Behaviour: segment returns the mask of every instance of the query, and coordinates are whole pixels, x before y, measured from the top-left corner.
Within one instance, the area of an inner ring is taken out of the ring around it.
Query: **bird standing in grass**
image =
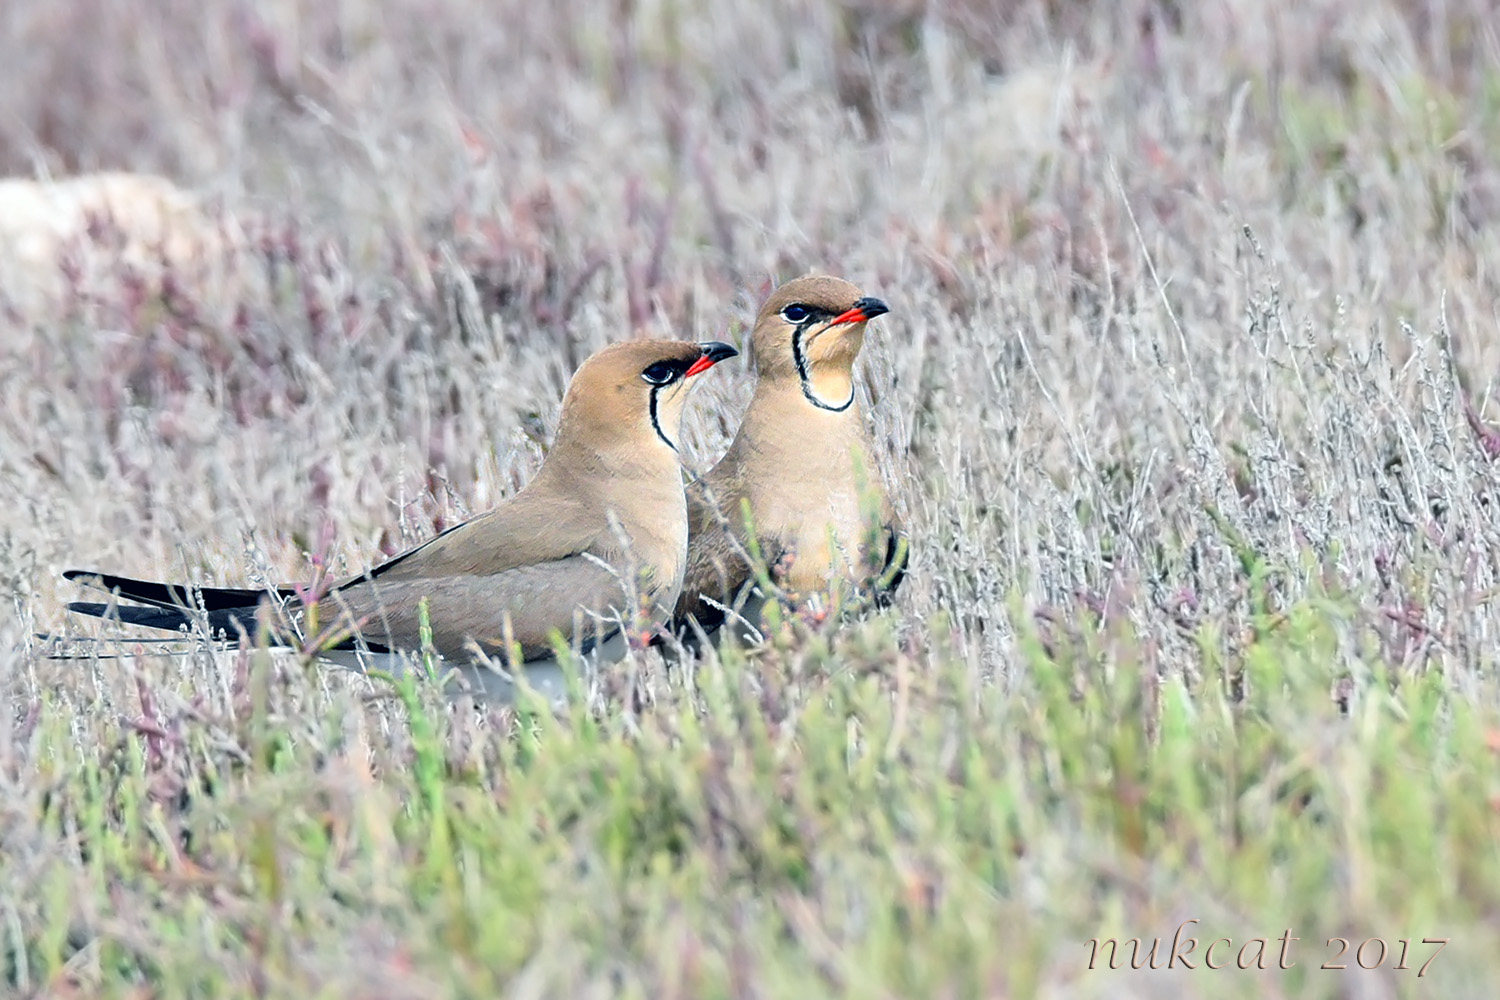
[[[511,682],[476,661],[476,651],[506,667],[522,667],[529,684],[553,696],[561,693],[563,677],[551,644],[555,633],[603,662],[618,659],[644,622],[661,621],[674,605],[683,577],[689,528],[677,444],[689,379],[739,352],[725,344],[642,339],[608,346],[584,361],[569,382],[553,447],[532,482],[503,504],[334,587],[316,603],[316,618],[293,587],[274,590],[203,588],[149,582],[73,569],[63,574],[139,603],[72,603],[72,611],[172,631],[205,620],[213,636],[254,632],[261,599],[271,597],[270,631],[277,643],[290,644],[311,625],[331,639],[317,650],[322,658],[362,668],[400,669],[401,656],[427,648],[444,658],[484,694],[507,697]]]
[[[871,435],[855,398],[854,368],[870,320],[889,312],[886,304],[840,278],[808,275],[780,285],[761,307],[750,338],[750,354],[759,376],[739,431],[721,461],[688,488],[690,539],[687,570],[672,627],[681,640],[692,644],[691,617],[706,634],[715,635],[732,612],[746,640],[755,641],[769,581],[791,608],[817,615],[833,606],[832,597],[885,600],[903,577],[907,548],[887,491],[875,468]],[[762,580],[751,557],[757,548],[769,580]]]

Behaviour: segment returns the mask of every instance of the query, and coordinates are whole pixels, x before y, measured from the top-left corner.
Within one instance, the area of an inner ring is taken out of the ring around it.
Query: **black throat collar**
[[[650,391],[649,398],[649,413],[652,426],[657,436],[675,452],[678,448],[675,444],[665,433],[659,422],[658,415],[658,396],[661,386],[653,386]]]

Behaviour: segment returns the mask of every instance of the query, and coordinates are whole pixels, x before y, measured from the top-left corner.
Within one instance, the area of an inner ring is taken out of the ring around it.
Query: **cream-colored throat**
[[[822,409],[833,411],[844,411],[851,408],[854,400],[854,385],[852,372],[831,368],[820,368],[810,367],[805,371],[799,373],[804,396],[812,403]]]

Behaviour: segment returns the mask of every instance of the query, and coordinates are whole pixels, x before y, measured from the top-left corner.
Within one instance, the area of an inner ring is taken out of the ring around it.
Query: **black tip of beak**
[[[739,355],[738,350],[728,344],[721,342],[706,342],[699,345],[702,351],[702,355],[712,363],[716,363]]]
[[[833,318],[827,325],[831,327],[855,323],[863,323],[889,312],[889,308],[882,300],[872,297],[863,297],[855,302],[849,309]]]
[[[719,362],[731,357],[738,355],[738,351],[730,345],[720,342],[707,342],[698,344],[702,353],[683,373],[684,378],[691,377],[709,369]]]

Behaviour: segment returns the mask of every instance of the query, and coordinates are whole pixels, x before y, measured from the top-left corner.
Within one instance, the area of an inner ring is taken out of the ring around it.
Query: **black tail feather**
[[[253,609],[264,595],[271,593],[283,598],[292,597],[295,593],[287,587],[275,590],[232,588],[195,588],[184,585],[144,581],[91,571],[72,569],[63,572],[64,579],[84,583],[106,591],[115,591],[123,598],[168,609],[180,609],[186,607],[199,607],[208,612],[251,609],[250,618],[253,622]]]
[[[117,620],[124,624],[177,632],[193,632],[196,621],[205,616],[209,637],[234,642],[242,632],[252,637],[257,634],[257,605],[222,608],[200,613],[180,607],[141,606],[115,603],[69,602],[67,610],[107,620]],[[363,648],[373,652],[389,652],[388,646],[351,636],[325,648],[336,650]],[[273,632],[273,645],[288,645],[286,638]],[[248,595],[258,599],[266,594],[260,591],[243,591]],[[220,590],[221,595],[231,591]]]
[[[121,623],[170,631],[192,631],[195,619],[193,613],[181,608],[155,607],[142,607],[130,605],[82,602],[70,602],[67,610],[105,619],[118,619]],[[254,635],[256,628],[256,609],[253,605],[248,607],[228,608],[206,612],[207,622],[211,634],[217,636],[221,634],[230,639],[237,638],[242,628],[246,634]]]

